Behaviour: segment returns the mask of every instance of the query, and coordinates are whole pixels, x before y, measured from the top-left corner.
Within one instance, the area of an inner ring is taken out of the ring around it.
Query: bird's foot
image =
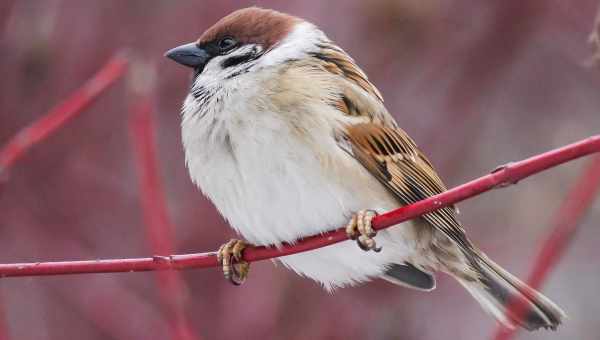
[[[247,247],[247,243],[243,241],[235,239],[231,239],[230,241],[222,245],[217,252],[217,258],[219,263],[222,267],[225,278],[235,285],[240,285],[244,282],[248,275],[250,266],[248,262],[244,261],[242,255],[243,250]]]
[[[374,237],[376,236],[376,232],[372,227],[372,220],[378,215],[376,211],[372,210],[362,210],[352,216],[346,227],[346,233],[351,240],[356,240],[358,245],[362,250],[367,251],[372,250],[376,252],[380,252],[382,248],[377,246]]]

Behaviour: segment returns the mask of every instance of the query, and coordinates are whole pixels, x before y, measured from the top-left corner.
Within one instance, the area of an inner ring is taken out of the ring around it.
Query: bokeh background
[[[584,66],[591,53],[587,40],[598,5],[598,0],[554,1],[400,0],[346,1],[148,1],[2,0],[0,12],[0,145],[82,84],[115,52],[125,47],[142,62],[154,63],[157,73],[154,95],[158,156],[177,253],[214,250],[234,233],[189,179],[184,165],[177,112],[188,89],[189,71],[161,57],[165,50],[192,40],[221,17],[238,8],[257,5],[289,12],[314,22],[356,59],[385,96],[387,107],[430,157],[450,187],[484,174],[496,167],[600,132],[600,71]],[[34,149],[12,169],[0,191],[0,262],[128,257],[152,255],[142,213],[134,151],[128,126],[132,97],[125,81],[120,81],[79,117]],[[433,293],[421,293],[378,282],[328,293],[312,282],[267,261],[253,264],[251,277],[242,288],[227,285],[218,269],[183,271],[183,288],[175,293],[187,319],[191,339],[489,339],[496,324],[458,284],[442,274]],[[173,317],[161,301],[155,273],[131,273],[4,279],[0,281],[2,332],[12,339],[178,339],[169,325]],[[586,161],[580,160],[545,172],[507,189],[490,192],[458,205],[470,235],[489,255],[516,275],[525,277],[537,250],[549,231],[556,211]],[[599,201],[595,203],[583,221],[568,251],[542,290],[563,307],[571,317],[558,332],[519,333],[518,339],[597,339],[600,333]]]

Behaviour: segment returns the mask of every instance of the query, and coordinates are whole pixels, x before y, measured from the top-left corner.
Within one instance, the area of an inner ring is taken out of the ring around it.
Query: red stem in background
[[[37,144],[62,127],[69,121],[77,116],[92,103],[113,84],[124,75],[128,64],[126,59],[121,55],[115,55],[90,79],[84,84],[76,90],[65,100],[61,102],[44,115],[26,127],[20,130],[10,141],[0,148],[0,185],[5,178],[6,173],[30,148]],[[9,339],[4,313],[0,310],[0,340],[5,340]],[[3,27],[0,27],[0,34],[3,33]]]
[[[47,113],[31,124],[20,131],[4,146],[0,150],[0,174],[6,171],[16,163],[30,148],[44,139],[63,126],[69,121],[77,116],[114,83],[123,76],[126,70],[128,62],[121,54],[117,54],[110,59],[94,76],[74,92],[66,99],[54,107]]]
[[[532,175],[561,164],[594,153],[600,153],[600,134],[575,143],[518,162],[505,165],[482,177],[411,205],[402,207],[387,213],[380,215],[373,220],[374,229],[380,230],[417,217],[421,215],[475,196],[495,188],[507,186]],[[0,264],[0,277],[55,275],[86,273],[124,272],[215,267],[219,265],[214,252],[211,253],[203,253],[142,258],[101,260],[34,263]],[[271,247],[249,247],[244,252],[244,260],[251,262],[308,251],[343,241],[347,239],[344,228],[299,240],[293,245],[285,244],[279,249]]]
[[[155,144],[153,106],[149,95],[145,94],[140,96],[132,110],[130,121],[130,129],[137,156],[137,168],[139,180],[141,205],[143,210],[146,234],[152,250],[156,254],[167,255],[173,253],[174,245],[173,226],[168,217],[168,210],[163,188],[161,183]],[[168,317],[173,340],[191,340],[200,339],[193,332],[185,312],[184,302],[187,289],[179,273],[174,271],[159,271],[156,275],[161,299],[165,310],[164,315]]]
[[[554,218],[552,232],[540,249],[527,282],[533,289],[539,289],[552,268],[557,264],[573,237],[581,220],[600,191],[600,156],[596,156],[590,163],[571,190]],[[600,60],[600,7],[598,8],[592,32],[588,38],[593,50],[592,56],[588,62],[590,66],[596,65]],[[518,329],[508,329],[499,325],[494,336],[494,340],[509,340],[514,338]],[[522,316],[526,311],[526,304],[514,301],[508,307],[516,316]]]
[[[554,219],[552,231],[550,235],[542,245],[535,261],[527,282],[533,289],[539,289],[551,270],[557,264],[573,237],[581,220],[589,209],[600,192],[600,156],[595,156],[593,160],[587,167],[567,196]],[[513,338],[517,329],[509,329],[499,326],[494,337],[495,340],[509,340]],[[516,315],[521,316],[526,312],[525,304],[516,301],[508,306]]]
[[[589,66],[600,66],[600,5],[598,9],[594,23],[593,29],[588,38],[589,43],[591,44],[593,50],[592,55],[588,62]]]

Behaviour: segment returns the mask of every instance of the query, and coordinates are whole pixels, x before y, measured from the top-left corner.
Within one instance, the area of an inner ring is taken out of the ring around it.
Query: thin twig
[[[374,229],[380,230],[417,217],[421,215],[475,196],[495,188],[507,186],[539,172],[587,155],[600,152],[600,134],[583,140],[515,163],[511,163],[498,168],[489,174],[440,194],[378,216],[373,221]],[[112,259],[101,260],[0,264],[0,277],[56,275],[90,273],[125,272],[216,267],[218,263],[214,252],[165,256],[155,256],[147,258]],[[247,248],[244,252],[244,260],[251,262],[289,255],[324,247],[347,239],[344,229],[339,229],[300,240],[293,245],[284,244],[279,248],[259,246]]]
[[[125,73],[128,63],[121,52],[111,58],[94,76],[74,92],[65,100],[61,102],[40,118],[17,133],[5,146],[0,149],[0,175],[2,175],[10,168],[32,147],[56,131],[77,116],[114,83]]]
[[[533,288],[538,288],[543,282],[548,273],[560,258],[576,230],[578,223],[594,200],[600,190],[600,157],[597,157],[588,167],[567,197],[555,219],[555,226],[552,233],[543,245],[528,280],[529,285]],[[589,66],[600,65],[600,8],[598,8],[592,31],[588,38],[593,50],[592,56],[588,62]],[[495,340],[508,340],[514,337],[516,330],[499,328],[495,336]],[[526,312],[524,304],[513,303],[510,307],[518,316]]]
[[[596,156],[587,167],[571,190],[554,218],[552,231],[550,235],[542,245],[527,281],[528,285],[534,289],[539,289],[550,272],[556,265],[566,250],[576,231],[580,221],[593,203],[600,190],[600,156]],[[594,26],[588,40],[593,50],[592,56],[588,62],[589,66],[599,65],[600,61],[600,8],[599,8],[594,22]],[[509,340],[514,338],[518,329],[510,329],[499,325],[493,338],[497,340]],[[517,318],[522,316],[528,311],[524,300],[516,300],[509,304],[508,308]]]

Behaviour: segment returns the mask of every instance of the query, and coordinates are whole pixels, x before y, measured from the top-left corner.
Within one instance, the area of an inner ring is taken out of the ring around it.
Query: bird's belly
[[[189,163],[192,176],[234,228],[250,243],[260,245],[279,244],[344,226],[355,212],[362,209],[372,209],[382,212],[395,208],[398,204],[385,188],[356,161],[337,147],[329,154],[316,157],[314,151],[298,146],[289,146],[286,150],[285,145],[263,149],[250,144],[236,146],[235,154],[216,152],[214,157],[205,160],[199,169]],[[281,262],[298,273],[321,282],[328,288],[360,282],[381,274],[389,263],[400,263],[413,252],[414,246],[411,240],[414,233],[411,222],[377,234],[376,240],[384,249],[379,253],[362,251],[353,240],[312,251],[281,258]]]
[[[301,275],[322,283],[328,290],[360,283],[379,277],[384,273],[388,265],[395,263],[402,263],[414,254],[416,247],[407,235],[412,234],[413,222],[406,222],[394,227],[394,230],[386,230],[379,232],[375,238],[378,246],[382,247],[382,252],[366,252],[360,249],[356,242],[348,240],[329,246],[315,250],[279,258],[284,265]]]

